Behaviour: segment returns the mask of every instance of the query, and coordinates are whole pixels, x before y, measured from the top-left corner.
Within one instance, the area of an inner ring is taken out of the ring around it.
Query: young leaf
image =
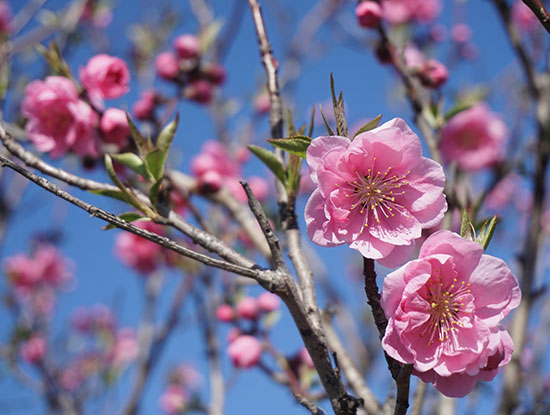
[[[288,173],[287,192],[289,195],[294,197],[298,194],[300,182],[300,171],[302,163],[302,158],[294,154],[290,154],[287,170]]]
[[[139,153],[142,157],[146,155],[152,149],[152,145],[150,141],[143,136],[137,127],[132,120],[129,113],[125,113],[127,118],[130,131],[135,143]]]
[[[112,159],[120,163],[134,171],[142,176],[147,180],[150,180],[152,177],[145,163],[140,157],[133,153],[123,153],[119,154],[111,154]]]
[[[144,217],[144,216],[137,212],[124,212],[126,213],[119,214],[118,217],[128,222],[133,222],[140,219],[145,220],[150,220],[150,218]],[[102,230],[108,230],[116,228],[116,226],[112,224],[109,224],[102,228]]]
[[[473,226],[471,223],[466,209],[463,209],[462,214],[461,222],[460,235],[463,238],[473,240],[475,239],[475,228],[473,231]]]
[[[216,40],[223,25],[223,22],[220,20],[215,20],[207,26],[200,34],[199,39],[199,47],[201,55],[205,54],[209,50]]]
[[[155,207],[158,200],[158,196],[160,192],[162,183],[162,179],[160,179],[150,187],[148,195],[150,200],[153,207]]]
[[[324,114],[321,105],[320,107],[320,111],[329,136],[334,136],[335,134],[333,130],[331,128]]]
[[[164,170],[164,165],[165,157],[163,152],[159,149],[154,149],[146,155],[146,161],[148,168],[152,175],[154,179],[158,181],[162,178]]]
[[[498,222],[498,218],[496,214],[489,220],[485,221],[480,230],[478,235],[476,239],[477,242],[482,245],[483,249],[486,250],[493,236]]]
[[[337,125],[337,134],[344,137],[348,137],[349,135],[348,128],[344,113],[343,94],[341,91],[337,101],[334,88],[334,78],[331,72],[330,81],[331,93],[333,108],[334,113]]]
[[[157,181],[161,179],[163,175],[166,162],[170,148],[178,126],[179,118],[179,114],[176,114],[175,119],[164,127],[157,138],[156,148],[149,152],[146,157],[147,165],[153,176]]]
[[[297,135],[291,110],[289,109],[291,108],[287,108],[287,122],[289,135],[292,136]]]
[[[272,145],[304,159],[306,158],[306,152],[311,142],[311,138],[304,136],[293,136],[293,137],[277,139],[268,139],[267,141],[271,143]]]
[[[281,183],[286,184],[286,178],[287,180],[285,169],[283,165],[275,155],[271,152],[261,147],[253,145],[249,145],[248,147],[250,151],[260,159],[275,175],[281,182]]]
[[[369,131],[377,127],[378,127],[379,124],[382,117],[382,113],[376,117],[366,123],[355,132],[352,139],[353,139],[358,135],[364,132]]]
[[[114,199],[116,199],[123,202],[127,202],[126,196],[123,192],[115,190],[102,189],[100,190],[91,190],[90,192],[94,194],[110,197]]]
[[[163,151],[164,153],[168,154],[174,137],[178,127],[179,121],[179,113],[176,113],[175,119],[165,126],[160,133],[157,140],[156,147]]]
[[[122,183],[118,177],[114,169],[111,156],[105,153],[105,163],[106,169],[112,181],[121,191],[125,197],[125,201],[133,206],[139,210],[143,212],[148,212],[151,210],[141,202],[133,195],[129,191]]]
[[[312,110],[310,118],[310,122],[307,135],[310,137],[312,137],[314,129],[315,111],[315,107],[313,107]]]

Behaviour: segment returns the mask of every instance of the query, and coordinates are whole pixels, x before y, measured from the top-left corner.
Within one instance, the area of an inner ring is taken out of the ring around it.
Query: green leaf
[[[382,117],[382,113],[376,117],[366,123],[355,132],[352,139],[353,139],[358,135],[364,132],[369,131],[377,127],[378,127],[379,124]]]
[[[146,155],[146,161],[148,168],[151,173],[153,177],[157,181],[161,179],[163,175],[164,167],[165,156],[163,152],[159,149],[154,149]]]
[[[473,240],[475,239],[475,230],[471,222],[466,209],[463,209],[462,214],[461,222],[460,235],[463,238]]]
[[[130,131],[135,143],[139,153],[142,157],[152,150],[152,143],[147,139],[143,136],[137,127],[132,120],[129,113],[125,113],[127,118]]]
[[[175,119],[165,126],[160,133],[157,140],[157,148],[161,150],[165,153],[168,154],[174,137],[178,127],[179,121],[179,113],[176,113]]]
[[[312,110],[310,118],[310,122],[307,135],[310,137],[312,137],[314,129],[315,111],[315,107],[313,107]]]
[[[215,20],[207,26],[199,35],[199,47],[201,55],[205,54],[211,47],[215,42],[223,25],[223,21],[219,20]]]
[[[297,135],[293,118],[290,108],[287,108],[287,122],[289,135],[292,136]]]
[[[133,153],[124,153],[120,154],[111,154],[112,159],[120,163],[134,171],[142,176],[147,180],[149,180],[152,178],[151,174],[148,169],[146,164],[140,157]]]
[[[331,94],[334,113],[337,125],[337,133],[339,136],[348,137],[349,133],[347,124],[344,113],[343,94],[341,91],[337,101],[334,88],[334,78],[331,72],[330,80]]]
[[[498,218],[496,214],[490,219],[484,222],[475,241],[482,245],[484,250],[486,250],[493,236],[498,222]]]
[[[91,193],[104,196],[110,197],[117,200],[128,203],[125,195],[123,192],[115,190],[110,190],[104,189],[106,190],[101,189],[103,190],[94,190],[90,191]]]
[[[129,191],[123,184],[118,177],[114,169],[111,156],[105,153],[105,163],[106,169],[110,177],[113,182],[121,191],[125,197],[125,201],[133,206],[143,212],[147,212],[151,210],[141,202],[133,195]]]
[[[163,176],[166,162],[170,148],[178,126],[179,118],[179,114],[176,114],[175,119],[164,127],[158,136],[156,148],[149,152],[146,157],[146,163],[155,180],[160,180]]]
[[[286,181],[287,179],[285,169],[283,165],[279,159],[270,151],[258,146],[253,145],[249,145],[248,147],[250,151],[260,159],[275,175],[281,182],[286,185]]]
[[[320,107],[320,111],[329,136],[334,136],[335,134],[333,130],[331,128],[324,114],[321,105]]]
[[[452,117],[459,113],[472,107],[474,103],[467,102],[463,102],[465,103],[459,103],[452,108],[449,112],[447,112],[444,116],[445,121],[449,121]]]
[[[153,207],[156,206],[158,200],[158,196],[160,192],[162,183],[162,179],[160,179],[150,187],[148,195],[150,200]]]
[[[304,136],[293,136],[293,137],[277,139],[268,139],[267,141],[276,147],[286,151],[290,153],[305,159],[306,157],[306,152],[311,142],[311,138]]]
[[[287,184],[287,193],[289,194],[289,198],[294,197],[298,194],[300,182],[300,173],[302,162],[302,158],[296,155],[291,153],[289,159],[287,170],[288,181]]]
[[[128,222],[133,222],[141,219],[146,220],[150,220],[150,218],[147,218],[137,212],[124,212],[126,213],[119,214],[118,217]],[[102,230],[108,230],[116,228],[116,226],[112,224],[109,224],[102,228]]]

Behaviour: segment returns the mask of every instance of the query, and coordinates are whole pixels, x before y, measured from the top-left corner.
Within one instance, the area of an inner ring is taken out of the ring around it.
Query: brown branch
[[[88,212],[90,216],[99,218],[117,227],[125,230],[142,237],[180,254],[203,263],[203,264],[255,279],[260,279],[261,271],[259,267],[256,269],[247,268],[216,259],[182,246],[170,239],[142,229],[102,209],[85,202],[77,198],[45,179],[16,164],[0,154],[0,165],[3,167],[8,167],[46,190],[80,208]]]
[[[548,33],[550,33],[550,15],[549,13],[539,0],[522,0],[524,4],[528,6],[539,20]]]

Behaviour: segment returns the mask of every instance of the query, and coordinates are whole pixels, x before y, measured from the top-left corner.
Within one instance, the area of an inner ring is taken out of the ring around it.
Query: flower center
[[[442,282],[441,275],[437,275],[430,279],[426,285],[427,291],[427,298],[424,299],[431,304],[430,317],[421,334],[422,338],[426,333],[430,335],[428,347],[432,345],[438,338],[441,343],[450,339],[453,344],[456,344],[456,335],[463,324],[461,321],[465,314],[470,314],[470,310],[467,309],[472,300],[470,284],[463,281],[459,283],[455,277],[450,284]],[[439,272],[436,268],[435,273]]]
[[[350,206],[350,211],[360,207],[359,213],[365,215],[362,230],[369,226],[369,214],[371,213],[376,223],[380,223],[380,219],[383,217],[387,218],[395,216],[396,211],[410,218],[410,216],[405,208],[398,202],[396,202],[396,197],[405,194],[405,190],[401,187],[411,183],[405,179],[411,172],[410,170],[402,175],[391,175],[392,166],[388,167],[385,172],[377,171],[374,168],[376,157],[373,157],[372,166],[367,171],[366,175],[361,174],[355,169],[356,180],[346,182],[351,188],[351,192],[345,194],[346,199],[352,197],[352,203]]]

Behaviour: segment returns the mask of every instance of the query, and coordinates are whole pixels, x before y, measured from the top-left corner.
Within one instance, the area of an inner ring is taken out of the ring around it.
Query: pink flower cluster
[[[62,76],[51,76],[43,80],[35,80],[27,85],[22,105],[22,113],[28,120],[25,128],[30,139],[39,151],[48,152],[53,157],[59,157],[72,150],[80,156],[97,157],[100,140],[106,143],[114,143],[120,148],[125,146],[129,130],[125,115],[120,109],[109,109],[102,116],[100,126],[101,135],[96,134],[99,121],[97,110],[103,109],[103,100],[120,97],[128,91],[129,73],[125,62],[118,58],[103,54],[94,56],[79,72],[81,80],[89,99],[97,109],[95,109],[82,99],[73,81]]]
[[[442,5],[440,0],[382,0],[383,18],[393,24],[401,24],[413,21],[424,23],[434,20],[441,13]]]
[[[464,239],[449,231],[438,231],[429,237],[421,247],[418,259],[410,262],[385,277],[382,292],[382,306],[388,319],[388,325],[382,342],[384,350],[392,357],[400,362],[414,365],[414,373],[424,381],[432,383],[442,393],[451,397],[461,397],[471,392],[478,380],[491,381],[502,367],[510,361],[513,348],[512,339],[500,324],[506,315],[520,303],[521,295],[517,280],[503,260],[485,254],[478,243]]]
[[[148,274],[154,271],[163,265],[172,265],[176,259],[176,254],[163,248],[159,245],[153,242],[129,232],[121,232],[117,234],[115,241],[115,255],[126,265],[134,269],[143,274]],[[163,227],[150,221],[140,221],[134,222],[134,225],[148,231],[159,235],[163,235]]]
[[[208,140],[202,147],[202,152],[194,157],[191,161],[191,169],[193,174],[198,180],[198,190],[205,193],[215,192],[225,187],[230,191],[239,202],[246,203],[247,199],[246,195],[239,181],[242,177],[241,172],[241,163],[242,159],[235,158],[230,154],[225,146],[219,142],[212,140]],[[249,184],[254,194],[258,200],[263,201],[268,197],[268,185],[264,178],[253,176],[246,180]]]
[[[36,364],[40,363],[44,359],[47,349],[47,345],[45,339],[39,334],[34,334],[33,336],[23,343],[20,347],[20,354],[23,360],[27,362],[32,364]]]
[[[164,391],[159,400],[159,405],[162,411],[168,414],[183,413],[191,400],[192,395],[198,388],[202,381],[200,373],[192,366],[188,364],[181,364],[169,373],[168,377],[169,381]]]
[[[317,186],[307,203],[305,210],[307,233],[313,242],[322,246],[334,246],[346,244],[368,258],[376,259],[383,265],[393,267],[403,264],[411,255],[415,240],[421,237],[422,229],[435,226],[440,222],[447,207],[443,190],[445,178],[442,167],[432,160],[423,157],[420,141],[402,119],[394,119],[370,131],[359,134],[353,141],[345,137],[333,136],[324,136],[313,139],[307,151],[307,161],[310,167],[310,177]]]
[[[281,301],[278,296],[268,292],[261,294],[258,298],[250,297],[243,297],[238,303],[235,308],[228,304],[223,304],[219,306],[216,312],[216,315],[219,320],[223,322],[230,322],[239,319],[256,320],[264,313],[269,313],[275,311],[280,307]]]
[[[453,116],[441,131],[440,149],[444,159],[447,163],[456,162],[459,168],[468,171],[473,171],[492,166],[496,162],[501,161],[505,154],[505,147],[508,135],[508,130],[506,125],[498,115],[490,110],[485,104],[480,103]]]
[[[213,88],[224,83],[226,75],[224,67],[217,63],[206,63],[201,60],[200,40],[195,35],[189,34],[183,34],[176,38],[173,43],[174,51],[167,51],[158,55],[155,61],[155,64],[158,76],[168,81],[174,82],[184,89],[184,95],[188,98],[202,104],[208,104],[213,96]]]

